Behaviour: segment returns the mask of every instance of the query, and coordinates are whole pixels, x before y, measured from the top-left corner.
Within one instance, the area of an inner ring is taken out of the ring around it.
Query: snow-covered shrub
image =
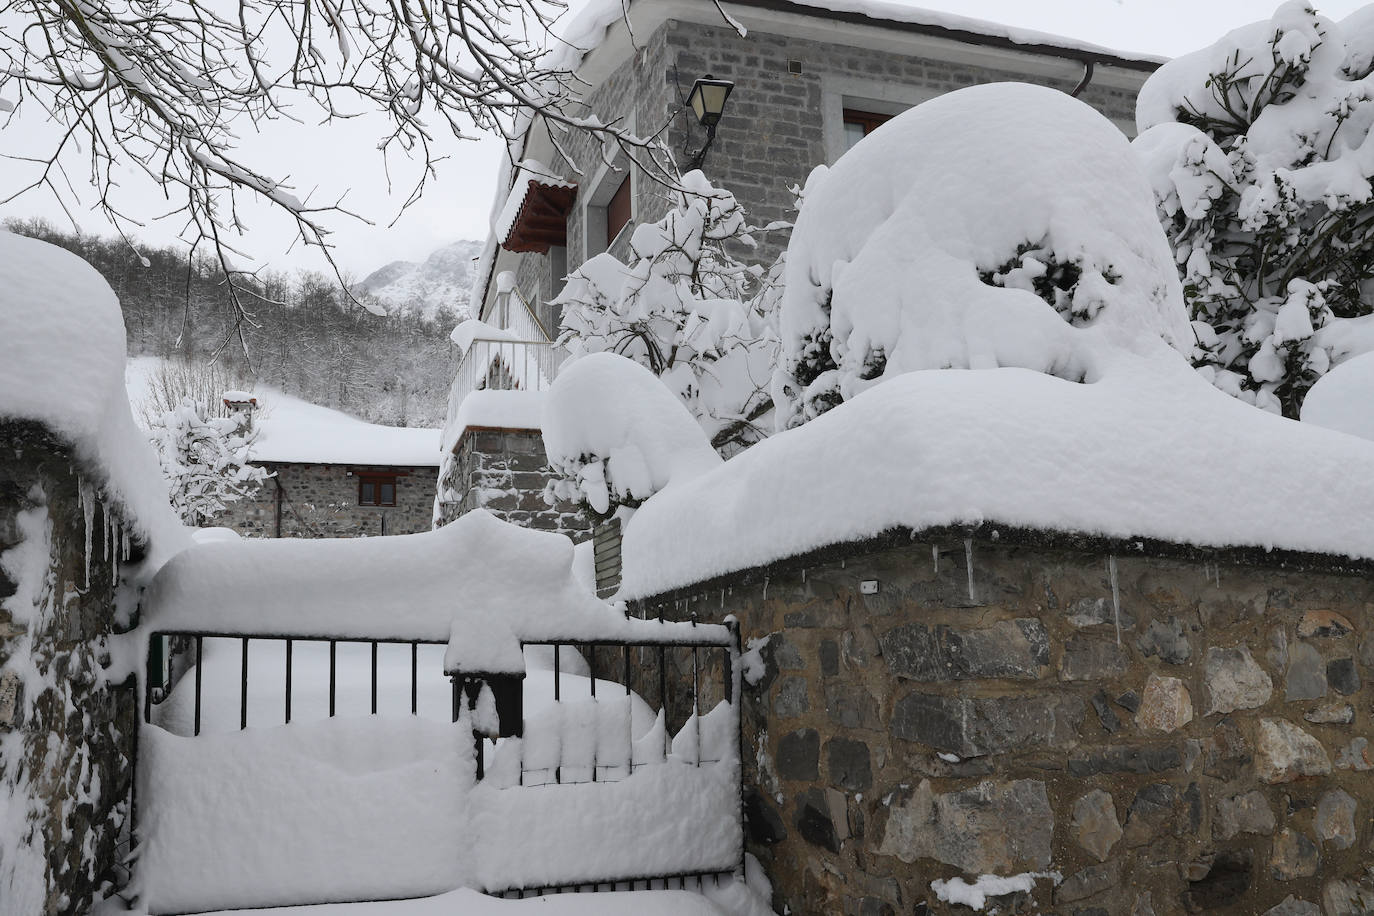
[[[224,510],[227,504],[252,494],[269,475],[266,470],[248,463],[252,435],[245,432],[236,418],[204,417],[202,408],[190,398],[184,398],[180,404],[150,421],[149,433],[168,481],[172,506],[185,524],[196,526],[206,523]]]
[[[780,316],[782,352],[773,387],[779,428],[803,423],[888,377],[921,369],[1023,367],[1078,381],[1093,377],[1098,346],[1153,347],[1161,340],[1184,350],[1192,345],[1177,274],[1155,215],[1152,192],[1122,132],[1089,106],[1052,89],[1011,83],[971,87],[936,98],[904,113],[855,146],[830,169],[819,168],[809,177],[787,258]]]
[[[606,519],[622,506],[635,507],[674,480],[696,475],[719,465],[721,460],[688,408],[652,373],[632,360],[609,353],[597,353],[564,365],[545,398],[542,421],[543,437],[550,466],[557,476],[548,486],[548,496],[578,501],[595,519]]]
[[[608,351],[632,358],[663,379],[698,419],[716,447],[727,452],[747,446],[767,433],[760,421],[771,408],[768,387],[777,350],[772,308],[778,272],[747,265],[731,254],[728,246],[754,247],[743,209],[729,191],[715,187],[697,170],[684,175],[676,206],[657,222],[638,225],[629,240],[634,259],[627,265],[608,253],[597,255],[571,274],[556,303],[564,308],[560,339],[574,360],[586,354]]]
[[[1219,388],[1257,406],[1297,418],[1307,390],[1336,362],[1367,349],[1370,281],[1374,274],[1374,195],[1369,178],[1374,171],[1374,93],[1374,6],[1337,23],[1316,14],[1304,1],[1281,5],[1272,18],[1230,32],[1212,46],[1164,64],[1145,84],[1138,99],[1136,147],[1146,165],[1180,271],[1199,343],[1193,361]]]

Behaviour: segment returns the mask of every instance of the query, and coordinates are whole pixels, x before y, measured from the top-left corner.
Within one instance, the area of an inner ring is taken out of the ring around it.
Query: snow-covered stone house
[[[242,405],[256,434],[250,449],[251,461],[272,474],[253,495],[228,505],[215,522],[250,537],[352,537],[409,534],[430,530],[435,476],[440,460],[438,429],[388,427],[375,424],[274,391],[265,391]]]
[[[1073,92],[1103,112],[1126,133],[1132,133],[1136,92],[1161,60],[956,16],[878,2],[854,5],[756,0],[729,4],[729,15],[748,34],[743,36],[706,0],[634,0],[625,19],[621,3],[594,3],[567,30],[571,47],[585,50],[576,71],[585,82],[588,109],[644,135],[667,125],[666,139],[683,169],[703,137],[683,102],[695,79],[708,74],[735,84],[703,168],[712,183],[733,192],[757,227],[794,218],[794,192],[815,166],[834,162],[848,147],[892,116],[938,94],[972,84],[1010,80],[1029,81]],[[522,428],[511,418],[538,410],[511,408],[507,419],[488,419],[483,435],[497,452],[487,457],[457,411],[467,393],[479,387],[535,389],[548,384],[565,354],[550,342],[559,336],[560,308],[552,303],[566,274],[604,250],[624,258],[634,226],[660,219],[669,206],[662,187],[620,157],[604,162],[599,145],[583,134],[559,141],[573,163],[562,163],[543,130],[524,134],[510,149],[513,160],[548,164],[546,169],[508,169],[499,177],[491,235],[478,265],[472,299],[488,327],[461,334],[467,356],[454,382],[436,519],[443,522],[478,504],[526,523],[544,504],[506,472],[514,468],[521,474],[543,467],[541,443],[530,421]],[[754,261],[766,265],[785,245],[785,233],[763,233]],[[572,507],[561,504],[538,523],[578,532]]]
[[[972,87],[922,105],[851,151],[808,191],[789,246],[774,389],[782,430],[726,461],[717,458],[695,417],[644,367],[606,352],[568,362],[545,396],[544,435],[549,455],[594,507],[623,521],[621,598],[640,616],[712,622],[734,614],[757,657],[744,708],[748,843],[773,882],[775,907],[806,913],[1045,912],[1134,916],[1190,913],[1353,916],[1373,910],[1369,703],[1374,695],[1374,542],[1367,523],[1374,501],[1371,442],[1264,412],[1219,391],[1187,362],[1194,341],[1173,261],[1139,157],[1110,124],[1064,94],[1007,84]],[[1054,288],[1028,281],[1068,262],[1074,276]]]

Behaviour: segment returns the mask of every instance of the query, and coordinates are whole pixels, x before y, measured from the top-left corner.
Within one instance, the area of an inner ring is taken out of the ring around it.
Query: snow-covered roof
[[[568,537],[505,523],[484,510],[476,510],[435,531],[382,538],[298,539],[248,539],[197,544],[167,562],[149,587],[144,600],[145,619],[153,630],[284,636],[443,641],[489,633],[494,622],[517,640],[635,639],[670,634],[690,625],[631,619],[587,590],[573,571],[574,549]],[[479,664],[483,652],[500,653],[503,642],[474,640],[467,657]]]
[[[435,467],[440,464],[440,429],[393,427],[369,423],[345,413],[327,408],[269,389],[261,389],[255,393],[258,398],[259,415],[254,421],[260,432],[251,449],[253,461]]]
[[[637,510],[624,532],[622,598],[638,598],[892,530],[982,523],[1121,539],[1146,538],[1204,547],[1281,549],[1374,560],[1374,474],[1374,443],[1258,410],[1214,389],[1178,355],[1166,350],[1158,358],[1124,357],[1098,381],[1085,385],[1022,369],[916,371],[882,383],[810,422],[757,444],[708,474],[672,483]]]
[[[135,424],[124,391],[125,331],[117,298],[99,273],[76,255],[47,243],[0,230],[0,418],[38,421],[72,443],[88,474],[94,473],[109,498],[123,507],[133,527],[150,540],[151,557],[165,556],[189,542],[189,535],[171,510],[167,487],[149,442]]]

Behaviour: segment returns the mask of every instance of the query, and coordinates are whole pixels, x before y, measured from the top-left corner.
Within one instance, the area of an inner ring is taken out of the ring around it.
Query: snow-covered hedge
[[[1374,347],[1369,300],[1374,269],[1374,194],[1370,179],[1374,171],[1374,81],[1374,6],[1335,23],[1300,1],[1282,4],[1271,19],[1233,30],[1210,47],[1166,63],[1145,84],[1138,99],[1136,147],[1148,171],[1177,260],[1200,344],[1194,362],[1219,388],[1257,406],[1296,418],[1307,390],[1337,361]]]
[[[1193,344],[1170,252],[1155,216],[1152,193],[1121,131],[1087,105],[1051,89],[1011,83],[970,87],[931,100],[897,117],[857,145],[827,171],[820,167],[809,178],[788,254],[780,318],[783,353],[773,387],[779,427],[798,425],[890,376],[921,369],[1023,367],[1078,381],[1094,374],[1091,352],[1101,342],[1132,347],[1160,338],[1181,349]]]

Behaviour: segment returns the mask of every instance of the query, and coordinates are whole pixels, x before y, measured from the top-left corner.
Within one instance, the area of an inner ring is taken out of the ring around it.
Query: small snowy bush
[[[1022,367],[1077,381],[1094,379],[1099,367],[1093,354],[1103,346],[1142,349],[1165,343],[1187,350],[1192,344],[1180,284],[1155,213],[1152,192],[1122,132],[1089,106],[1053,89],[1010,83],[973,87],[941,96],[903,114],[855,146],[830,169],[818,168],[808,181],[785,267],[780,319],[782,353],[773,386],[779,428],[801,424],[893,375],[924,369]]]
[[[697,475],[718,465],[722,461],[685,405],[652,373],[634,361],[609,353],[597,353],[564,365],[547,395],[542,416],[543,437],[549,463],[557,477],[548,485],[547,496],[578,501],[593,518],[600,520],[613,516],[619,507],[634,508],[674,480]]]
[[[772,312],[778,269],[768,272],[740,261],[727,250],[732,245],[754,247],[742,209],[731,192],[712,186],[698,170],[684,175],[676,206],[659,222],[637,226],[629,242],[634,258],[628,266],[607,252],[596,256],[572,273],[556,303],[564,308],[560,340],[574,359],[595,352],[613,352],[635,360],[663,379],[697,418],[716,447],[727,453],[748,445],[767,434],[760,421],[771,408],[768,386],[778,346]]]
[[[183,522],[192,526],[203,525],[223,511],[227,504],[252,494],[269,475],[266,470],[248,463],[248,451],[252,437],[242,431],[238,420],[224,417],[203,417],[201,408],[190,398],[184,398],[179,405],[150,420],[149,434],[158,454],[164,474],[169,482],[171,503]]]
[[[1159,212],[1175,252],[1199,343],[1193,361],[1218,388],[1262,408],[1296,418],[1307,390],[1336,362],[1374,346],[1367,340],[1374,267],[1374,194],[1371,190],[1374,113],[1374,6],[1335,24],[1301,1],[1281,5],[1271,19],[1232,31],[1212,46],[1167,63],[1148,80],[1140,93],[1136,119],[1142,132],[1135,142],[1154,186]]]

